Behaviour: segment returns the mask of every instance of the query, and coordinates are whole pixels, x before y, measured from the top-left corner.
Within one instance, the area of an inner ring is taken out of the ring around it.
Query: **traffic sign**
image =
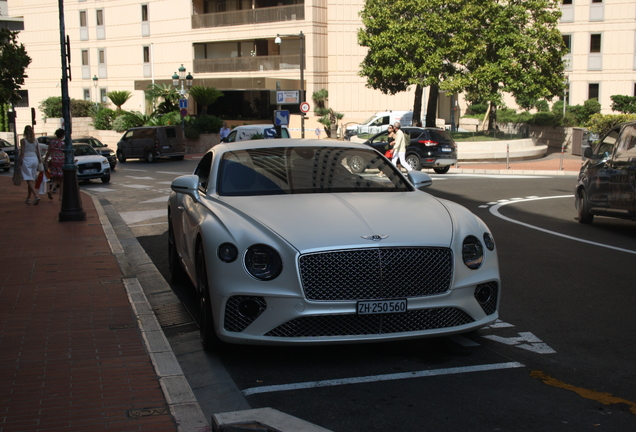
[[[274,113],[274,121],[276,126],[288,125],[289,123],[290,114],[288,110],[276,110]]]
[[[296,104],[300,102],[299,91],[277,91],[276,96],[277,104]]]
[[[180,99],[179,102],[179,108],[182,109],[187,109],[188,107],[188,99]]]
[[[310,110],[310,106],[308,102],[302,102],[300,105],[300,111],[304,113],[306,113]]]
[[[187,109],[181,109],[180,111],[180,115],[183,117],[187,116],[188,112]]]

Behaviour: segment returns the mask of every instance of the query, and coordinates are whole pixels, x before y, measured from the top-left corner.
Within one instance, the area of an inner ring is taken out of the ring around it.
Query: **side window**
[[[169,138],[175,138],[176,136],[176,129],[174,128],[167,128],[165,129],[166,137]]]
[[[621,135],[619,143],[617,147],[616,153],[615,160],[621,162],[636,163],[636,126],[627,126],[623,131]]]
[[[596,149],[595,154],[597,159],[604,161],[609,159],[612,155],[613,151],[618,139],[619,133],[619,129],[614,129],[599,143]]]
[[[373,139],[372,144],[372,145],[384,143],[384,144],[387,142],[388,138],[388,131],[384,131],[382,134]]]
[[[123,140],[128,140],[132,139],[134,132],[133,130],[126,132],[124,136],[123,135]]]
[[[372,126],[379,126],[383,124],[383,118],[377,118],[369,125]]]
[[[390,121],[390,117],[388,116],[384,116],[382,119],[382,123],[380,124],[384,125],[388,125]]]
[[[283,128],[282,127],[281,132],[282,138],[290,138],[289,134],[287,129]]]
[[[199,192],[205,192],[207,188],[211,167],[212,157],[213,153],[208,151],[203,157],[197,166],[197,167],[193,173],[199,177]]]
[[[228,140],[225,142],[235,142],[236,140],[237,131],[233,131],[227,136],[226,140]]]

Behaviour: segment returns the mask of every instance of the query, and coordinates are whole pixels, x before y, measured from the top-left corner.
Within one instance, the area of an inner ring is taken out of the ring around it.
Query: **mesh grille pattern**
[[[484,311],[486,315],[491,315],[496,311],[498,296],[498,282],[488,282],[490,283],[480,284],[476,286],[476,293],[482,286],[489,286],[492,292],[490,299],[485,303],[480,305]]]
[[[228,331],[241,332],[246,328],[264,312],[266,308],[266,303],[262,297],[244,296],[234,296],[227,300],[225,311],[224,329]],[[252,317],[246,317],[239,313],[238,308],[240,302],[248,299],[254,301],[260,306],[258,313]]]
[[[428,296],[447,292],[450,288],[452,273],[452,253],[450,249],[442,248],[371,248],[364,249],[311,254],[300,256],[300,266],[301,278],[306,297],[310,300],[365,300]]]
[[[265,336],[282,337],[319,337],[369,335],[376,335],[454,327],[470,323],[474,321],[468,314],[456,308],[436,308],[438,309],[415,310],[400,314],[366,315],[351,314],[347,315],[331,315],[302,317],[294,319],[268,332]]]

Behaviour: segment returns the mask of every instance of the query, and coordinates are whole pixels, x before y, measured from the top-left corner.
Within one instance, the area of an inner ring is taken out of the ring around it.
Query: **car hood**
[[[423,192],[410,192],[370,193],[305,194],[241,197],[221,197],[222,200],[240,212],[244,213],[267,227],[285,239],[301,252],[346,247],[424,245],[429,246],[450,247],[453,231],[451,218],[447,209],[435,198]],[[375,241],[369,237],[374,235],[385,237]]]
[[[106,159],[101,155],[87,155],[83,156],[74,156],[74,160],[79,164],[94,163],[101,163]]]

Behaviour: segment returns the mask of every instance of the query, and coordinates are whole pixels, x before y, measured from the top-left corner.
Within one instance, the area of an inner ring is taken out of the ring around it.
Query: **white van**
[[[382,131],[387,130],[389,125],[399,121],[404,126],[411,126],[413,115],[413,111],[385,111],[383,112],[378,112],[360,124],[347,126],[345,134],[345,139],[349,139],[351,136],[363,134],[367,134],[374,135]]]
[[[276,138],[276,130],[274,126],[270,124],[254,124],[250,125],[239,126],[233,129],[226,138],[221,141],[226,142],[232,142],[248,140],[252,139],[252,136],[258,134],[262,135],[266,139]],[[289,132],[286,126],[281,126],[281,138],[290,138]]]

